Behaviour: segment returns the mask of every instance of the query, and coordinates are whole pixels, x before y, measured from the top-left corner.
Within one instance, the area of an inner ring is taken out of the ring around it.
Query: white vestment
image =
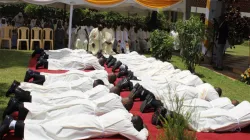
[[[130,43],[129,47],[130,45],[130,51],[132,52],[133,51],[137,51],[138,42],[137,35],[134,30],[134,27],[132,27],[131,29],[130,27],[129,33]]]
[[[34,95],[34,96],[46,94],[53,94],[55,95],[60,94],[65,91],[74,90],[78,90],[84,92],[88,90],[93,88],[93,86],[94,80],[89,77],[84,77],[82,78],[77,80],[66,82],[68,81],[59,81],[52,83],[53,84],[43,86],[31,83],[23,82],[21,83],[19,87],[24,90],[29,91],[30,91],[32,96]]]
[[[100,116],[81,114],[69,116],[58,119],[51,120],[45,123],[37,124],[33,124],[25,123],[24,132],[24,139],[27,140],[38,140],[36,139],[43,140],[74,140],[94,138],[107,137],[119,134],[129,139],[134,140],[146,140],[148,136],[148,131],[145,127],[139,132],[135,129],[131,120],[133,115],[125,110],[117,109],[113,111]]]
[[[174,40],[173,44],[174,42],[174,47],[173,45],[174,50],[179,50],[180,48],[179,41],[178,32],[176,32],[172,30],[170,33],[171,37],[172,36]]]
[[[48,70],[68,70],[85,69],[94,68],[96,70],[102,70],[105,68],[99,64],[99,60],[96,57],[92,56],[91,57],[79,58],[75,57],[75,58],[68,57],[63,59],[57,60],[59,59],[48,59]]]
[[[43,104],[50,105],[65,104],[71,101],[79,99],[85,99],[94,100],[107,95],[108,93],[109,95],[109,88],[106,87],[102,85],[99,85],[95,87],[86,91],[87,92],[83,92],[79,90],[70,90],[66,91],[66,90],[59,94],[52,94],[54,93],[46,94],[45,93],[41,94],[33,95],[32,98],[32,103]]]
[[[103,31],[99,31],[98,28],[94,28],[91,32],[89,36],[89,51],[91,51],[94,55],[98,53],[97,52],[101,49],[102,49],[102,46],[104,42],[104,36]],[[96,44],[95,45],[93,48],[92,44]]]
[[[87,50],[88,40],[88,35],[89,35],[87,30],[86,27],[87,26],[81,26],[79,32],[78,30],[77,36],[75,48],[80,49],[82,49]]]
[[[50,59],[60,59],[67,56],[76,55],[76,56],[79,55],[83,54],[87,54],[86,50],[81,49],[75,50],[70,49],[66,48],[62,49],[56,50],[49,50],[44,52],[47,54],[48,54]]]
[[[123,30],[123,31],[119,29],[117,29],[116,32],[116,39],[118,42],[119,47],[120,45],[120,50],[124,49],[125,53],[127,53],[126,50],[127,50],[126,46],[128,41],[128,35],[127,31]]]
[[[234,106],[229,98],[223,97],[210,101],[211,102],[202,99],[196,98],[195,99],[179,101],[178,103],[179,105],[181,104],[182,106],[178,108],[177,109],[177,104],[176,100],[171,101],[167,100],[162,100],[162,101],[164,104],[165,108],[170,109],[168,110],[174,111],[180,109],[180,113],[183,113],[184,115],[188,112],[190,113],[204,111],[213,108],[220,108],[228,110],[234,108]]]
[[[194,113],[193,113],[189,124],[190,128],[198,132],[215,132],[234,131],[241,130],[241,128],[243,128],[249,125],[250,123],[250,103],[247,101],[243,101],[238,105],[231,109],[227,110],[219,108],[212,108],[207,110]]]
[[[111,28],[104,28],[103,31],[104,36],[104,40],[103,43],[104,41],[102,48],[104,54],[111,54],[109,55],[115,54],[113,51],[113,44],[115,39],[114,30]],[[111,44],[108,44],[109,43]]]
[[[125,109],[121,101],[122,99],[121,97],[115,94],[111,93],[107,94],[106,95],[94,100],[84,99],[79,99],[73,100],[63,104],[48,105],[44,104],[30,103],[24,102],[24,107],[29,110],[29,111],[26,118],[25,117],[25,122],[34,123],[39,123],[48,121],[54,119],[59,119],[63,117],[75,115],[80,114],[87,114],[99,116],[107,113],[113,111],[111,110],[120,109]]]
[[[63,81],[68,82],[80,79],[84,77],[89,77],[93,79],[93,80],[97,80],[98,79],[102,80],[107,87],[112,88],[113,86],[113,84],[110,84],[108,80],[108,75],[107,71],[103,70],[94,70],[89,72],[85,72],[80,70],[71,70],[65,73],[57,74],[44,73],[40,73],[40,74],[45,76],[45,83],[44,81],[43,85],[49,85],[54,83],[58,81]]]

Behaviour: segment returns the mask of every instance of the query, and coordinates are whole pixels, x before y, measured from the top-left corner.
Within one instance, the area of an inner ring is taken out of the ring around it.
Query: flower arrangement
[[[250,68],[248,68],[245,72],[241,74],[240,81],[245,83],[249,85],[250,85]]]

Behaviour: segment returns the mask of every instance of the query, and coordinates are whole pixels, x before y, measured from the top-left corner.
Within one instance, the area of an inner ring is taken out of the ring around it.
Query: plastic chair
[[[38,27],[33,27],[31,30],[31,37],[30,46],[30,50],[34,50],[33,49],[34,42],[39,42],[39,47],[42,48],[42,29]]]
[[[45,45],[46,40],[48,42],[50,42],[50,49],[54,50],[54,42],[53,37],[54,39],[54,34],[53,29],[49,28],[44,28],[43,31],[43,49]]]
[[[8,26],[6,27],[2,27],[1,30],[1,34],[3,32],[4,33],[3,36],[0,37],[0,49],[2,45],[2,41],[5,40],[9,42],[8,45],[9,45],[9,49],[11,49],[12,46],[11,41],[13,27],[12,26]]]
[[[29,28],[27,27],[22,27],[18,28],[18,33],[17,46],[17,50],[19,50],[20,44],[20,42],[25,41],[26,43],[27,50],[29,50]]]

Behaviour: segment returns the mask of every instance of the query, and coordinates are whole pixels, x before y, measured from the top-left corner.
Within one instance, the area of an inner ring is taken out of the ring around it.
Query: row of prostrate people
[[[131,109],[136,98],[140,98],[143,102],[140,109],[142,113],[152,108],[156,111],[152,117],[152,123],[156,125],[162,125],[159,116],[171,117],[176,108],[171,100],[177,96],[184,99],[184,111],[188,111],[192,106],[196,109],[190,123],[190,128],[194,130],[206,132],[211,131],[229,131],[244,127],[249,125],[249,118],[250,104],[246,100],[239,104],[237,100],[232,101],[224,97],[220,97],[222,93],[221,88],[215,88],[207,83],[203,83],[201,79],[197,76],[192,74],[188,71],[182,71],[175,69],[170,63],[158,61],[153,58],[147,58],[134,52],[127,54],[123,54],[106,56],[99,52],[94,56],[89,56],[85,50],[74,50],[64,49],[64,50],[41,52],[41,57],[37,61],[46,60],[50,63],[49,59],[63,59],[63,56],[74,61],[77,54],[81,60],[92,58],[92,62],[86,61],[69,65],[61,65],[59,69],[68,69],[68,72],[61,74],[54,74],[40,73],[29,70],[26,73],[25,79],[23,83],[14,82],[10,88],[6,95],[14,92],[14,98],[11,99],[4,113],[4,121],[1,127],[1,134],[3,135],[11,129],[15,129],[15,134],[26,139],[85,139],[95,137],[105,137],[117,134],[120,134],[130,139],[147,139],[148,133],[142,119],[137,116],[133,116],[126,111]],[[98,70],[98,63],[102,67],[106,63],[114,72],[119,69],[118,75],[108,74],[102,69]],[[131,90],[130,97],[123,99],[119,96],[120,90]],[[19,116],[17,121],[13,120],[9,115],[13,112],[19,110]],[[94,71],[88,72],[70,70],[74,68],[77,69],[95,69]],[[121,77],[126,76],[114,86],[109,84],[114,82],[117,77]],[[33,83],[26,83],[33,77]],[[118,100],[114,100],[110,96],[114,96]]]

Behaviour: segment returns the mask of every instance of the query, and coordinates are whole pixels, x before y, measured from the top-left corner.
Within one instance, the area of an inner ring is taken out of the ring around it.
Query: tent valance
[[[120,3],[126,0],[85,0],[86,2],[97,5],[111,5]]]
[[[137,3],[142,5],[146,7],[153,8],[165,8],[172,5],[177,3],[183,0],[135,0]]]

